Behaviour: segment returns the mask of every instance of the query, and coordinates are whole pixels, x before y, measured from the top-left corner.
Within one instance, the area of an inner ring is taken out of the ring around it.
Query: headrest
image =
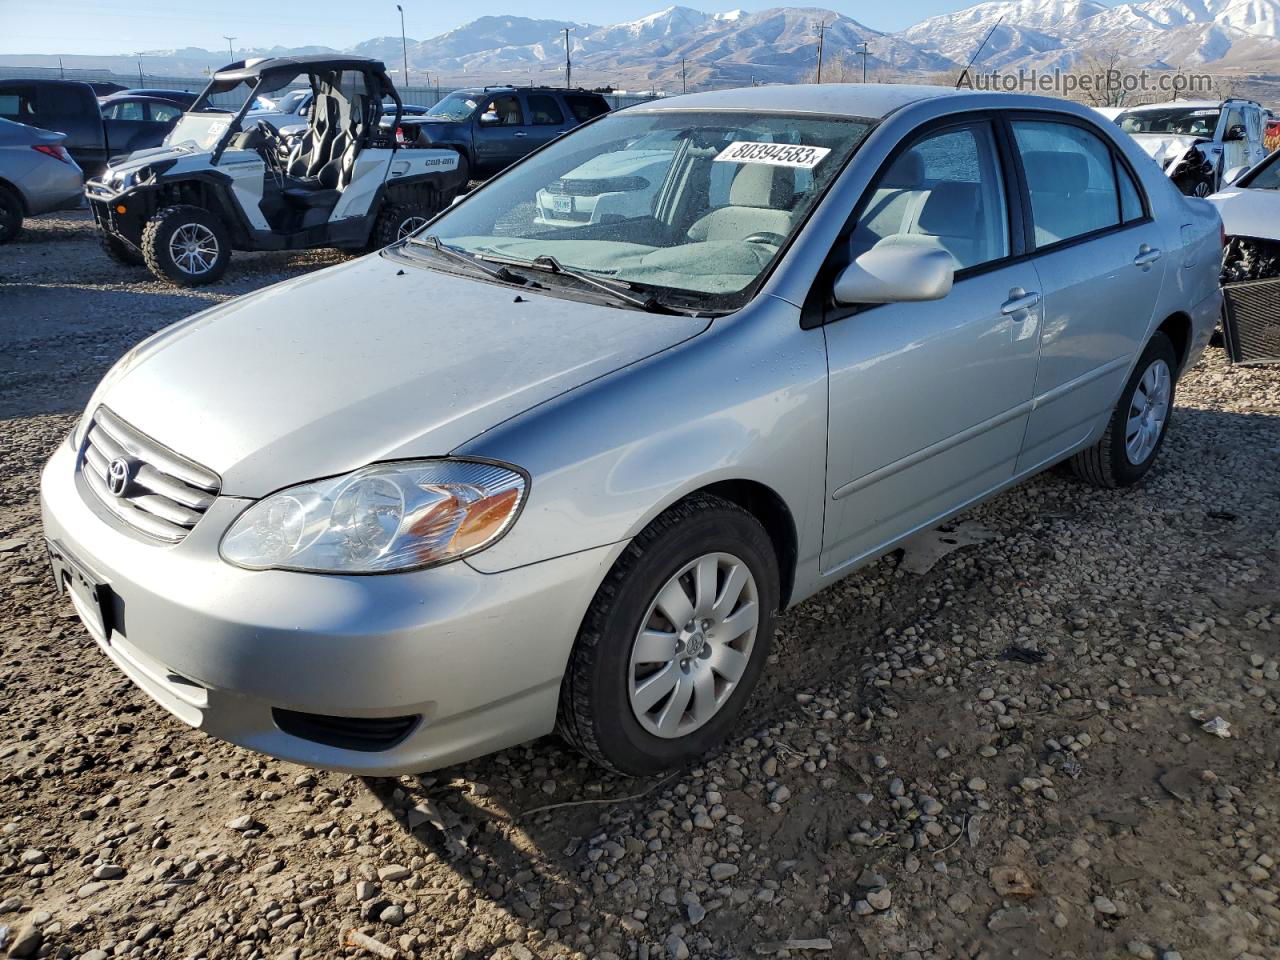
[[[922,187],[925,177],[925,168],[922,156],[914,150],[908,150],[897,157],[886,172],[882,181],[882,186],[887,188],[908,189],[916,189]]]
[[[933,186],[924,202],[918,217],[918,227],[924,234],[951,236],[965,235],[973,231],[978,212],[978,184],[958,181],[940,181]]]
[[[731,206],[779,209],[790,209],[795,195],[795,178],[793,169],[786,167],[776,167],[765,164],[748,163],[743,165],[734,178],[730,187],[729,202]]]
[[[1029,189],[1034,192],[1067,196],[1076,196],[1084,192],[1088,185],[1088,164],[1084,154],[1064,151],[1031,151],[1021,154]]]

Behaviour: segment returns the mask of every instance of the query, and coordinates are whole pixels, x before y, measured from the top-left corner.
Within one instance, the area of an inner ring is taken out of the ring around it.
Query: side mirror
[[[1247,134],[1245,126],[1241,124],[1233,124],[1226,132],[1224,136],[1224,141],[1243,141],[1247,139]]]
[[[482,125],[497,125],[502,122],[500,116],[494,111],[490,110],[481,114],[479,123]]]
[[[842,304],[870,304],[930,301],[945,298],[952,288],[956,263],[952,255],[930,238],[922,236],[900,235],[886,238],[858,257],[837,276],[833,289],[834,300]]]
[[[1251,170],[1251,165],[1240,165],[1227,170],[1223,178],[1224,185],[1233,184]]]

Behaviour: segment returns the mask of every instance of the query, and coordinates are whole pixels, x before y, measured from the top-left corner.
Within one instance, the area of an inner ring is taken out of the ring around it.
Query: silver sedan
[[[182,721],[247,747],[303,763],[366,773],[419,772],[557,731],[601,765],[639,775],[688,761],[752,724],[741,717],[768,656],[778,614],[923,530],[1061,461],[1102,490],[1135,484],[1155,465],[1171,420],[1178,376],[1202,352],[1219,314],[1220,221],[1210,204],[1180,195],[1129,138],[1085,108],[1064,101],[906,85],[758,87],[664,99],[605,116],[544,147],[389,249],[216,306],[143,342],[116,363],[43,473],[44,521],[56,577],[107,657]],[[645,168],[644,208],[608,203],[639,184],[592,184],[591,203],[580,203],[572,173],[590,160],[601,170],[642,140],[667,154]],[[554,204],[554,221],[538,215],[539,196]]]
[[[83,175],[81,169],[63,147],[64,135],[0,118],[0,243],[8,242],[17,236],[26,217],[77,207],[83,203]]]

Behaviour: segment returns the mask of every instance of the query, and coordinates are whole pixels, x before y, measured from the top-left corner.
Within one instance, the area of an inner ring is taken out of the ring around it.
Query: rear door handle
[[[1001,309],[1002,314],[1007,315],[1015,314],[1035,306],[1041,301],[1041,295],[1037,292],[1024,292],[1019,288],[1010,291],[1011,298],[1002,304]]]
[[[1159,249],[1143,244],[1140,248],[1138,253],[1133,262],[1136,266],[1145,267],[1150,266],[1160,259],[1163,252]]]

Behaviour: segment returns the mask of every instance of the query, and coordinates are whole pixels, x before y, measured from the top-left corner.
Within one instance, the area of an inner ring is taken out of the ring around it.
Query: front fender
[[[495,572],[632,538],[668,506],[692,492],[722,480],[750,480],[769,488],[785,503],[795,520],[799,563],[816,556],[820,548],[825,482],[827,395],[825,345],[822,330],[800,330],[798,308],[773,297],[761,297],[734,316],[717,319],[706,332],[667,351],[578,388],[503,423],[456,449],[455,454],[487,457],[517,464],[533,477],[529,498],[518,522],[502,541],[467,561],[484,572]]]

